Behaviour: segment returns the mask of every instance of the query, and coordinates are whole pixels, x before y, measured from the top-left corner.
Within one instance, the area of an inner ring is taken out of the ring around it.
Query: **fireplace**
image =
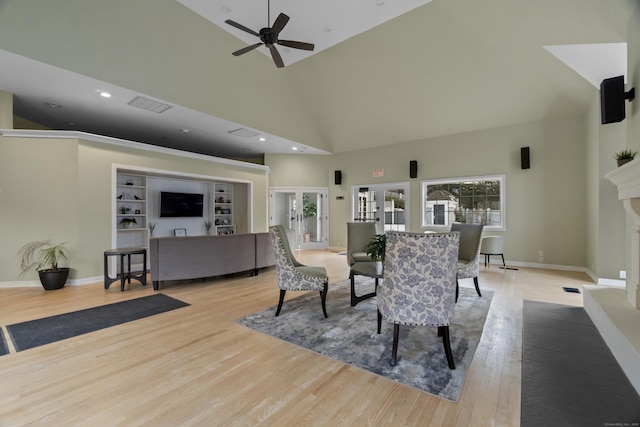
[[[618,190],[618,199],[622,202],[628,217],[632,219],[631,236],[630,263],[627,267],[627,276],[625,288],[584,285],[584,307],[618,362],[638,393],[640,393],[640,159],[636,159],[608,173],[605,177],[616,185]]]

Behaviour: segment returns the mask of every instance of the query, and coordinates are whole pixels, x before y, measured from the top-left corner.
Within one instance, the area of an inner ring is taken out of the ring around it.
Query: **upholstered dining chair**
[[[326,304],[326,298],[328,290],[328,276],[325,268],[321,266],[306,266],[297,261],[293,255],[289,243],[284,227],[281,224],[269,227],[270,236],[273,243],[277,280],[280,291],[279,302],[275,316],[279,315],[282,307],[285,295],[287,290],[298,291],[314,290],[319,291],[321,299],[321,303],[324,316],[327,317]]]
[[[501,256],[503,265],[502,269],[503,268],[506,272],[506,266],[504,258],[504,236],[487,236],[482,239],[480,253],[482,255],[484,255],[484,264],[486,269],[489,264],[490,267],[490,256]]]
[[[478,281],[479,269],[479,262],[483,224],[452,223],[451,231],[457,231],[461,233],[458,260],[458,271],[456,283],[456,302],[458,298],[458,279],[472,278],[477,292],[478,296],[482,297]]]
[[[398,232],[388,231],[386,235],[386,256],[384,264],[384,278],[377,291],[378,321],[378,333],[381,333],[381,325],[383,317],[394,324],[391,365],[396,365],[400,325],[438,326],[438,336],[442,337],[446,357],[450,370],[455,368],[450,342],[449,326],[454,318],[456,279],[459,241],[461,236],[459,232],[431,234]]]
[[[376,225],[372,222],[347,222],[347,261],[349,266],[350,266],[357,262],[374,262],[371,257],[367,254],[366,247],[371,240],[376,234]]]

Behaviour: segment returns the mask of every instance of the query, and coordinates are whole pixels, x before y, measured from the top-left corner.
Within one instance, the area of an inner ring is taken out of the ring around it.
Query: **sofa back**
[[[232,234],[234,235],[169,237],[155,237],[150,239],[150,268],[152,281],[189,279],[222,275],[251,270],[255,269],[256,249],[256,240],[254,234]]]

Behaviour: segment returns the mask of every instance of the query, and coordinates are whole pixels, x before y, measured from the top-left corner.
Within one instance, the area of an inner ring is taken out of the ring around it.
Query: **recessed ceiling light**
[[[104,97],[105,98],[110,98],[111,96],[112,95],[108,92],[104,91],[100,91],[100,96]]]
[[[223,4],[220,8],[221,11],[225,13],[230,13],[231,11],[231,10],[228,6],[224,5]]]
[[[298,148],[294,146],[293,148],[292,146],[292,150],[297,151],[298,149]]]
[[[263,142],[267,140],[265,139],[267,138],[261,137],[260,136],[259,141]]]
[[[185,128],[181,129],[180,128],[180,132],[185,133],[190,133],[190,130]]]
[[[384,5],[385,1],[383,0],[377,0],[376,3],[377,6],[381,6]]]
[[[48,102],[44,104],[51,108],[62,108],[62,106],[61,105],[49,102]]]
[[[332,27],[328,25],[326,25],[323,29],[324,32],[329,33],[332,31]]]

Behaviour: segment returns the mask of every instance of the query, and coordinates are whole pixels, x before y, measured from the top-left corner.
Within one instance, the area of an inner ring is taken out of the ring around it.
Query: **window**
[[[481,223],[487,228],[499,230],[505,230],[505,175],[495,175],[493,176],[467,177],[425,181],[421,181],[422,205],[422,227],[435,227],[440,226],[449,228],[453,222],[470,223]]]

